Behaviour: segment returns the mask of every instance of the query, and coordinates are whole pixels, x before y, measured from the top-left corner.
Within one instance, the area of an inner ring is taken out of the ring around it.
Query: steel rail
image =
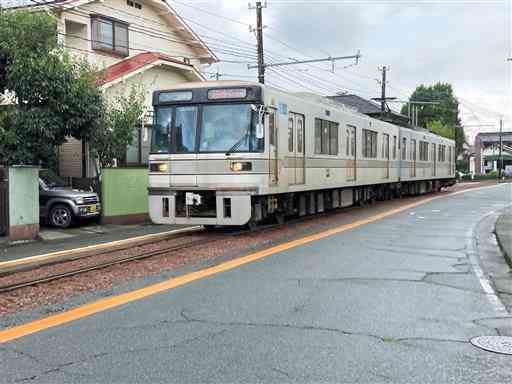
[[[145,252],[140,254],[112,260],[85,267],[75,269],[70,271],[49,275],[39,278],[26,280],[6,285],[0,286],[0,293],[10,292],[18,289],[43,283],[45,283],[61,279],[67,277],[72,277],[87,272],[101,269],[116,265],[122,264],[127,262],[134,261],[165,254],[169,252],[183,249],[191,247],[195,245],[205,244],[220,240],[219,238],[209,240],[201,239],[192,241],[185,244],[181,244],[153,251]]]

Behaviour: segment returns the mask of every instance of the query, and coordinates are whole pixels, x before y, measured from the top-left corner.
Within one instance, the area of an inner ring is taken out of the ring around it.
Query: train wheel
[[[283,225],[285,222],[285,214],[283,213],[277,213],[276,216],[275,214],[276,220],[279,225]]]

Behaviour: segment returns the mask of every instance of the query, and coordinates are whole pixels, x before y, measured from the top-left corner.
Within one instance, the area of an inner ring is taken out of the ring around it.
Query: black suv
[[[95,192],[90,192],[74,189],[66,185],[65,181],[50,171],[42,169],[39,173],[39,191],[40,217],[45,221],[53,226],[61,228],[68,228],[72,223],[84,218],[94,218],[100,215],[101,208],[98,196]]]

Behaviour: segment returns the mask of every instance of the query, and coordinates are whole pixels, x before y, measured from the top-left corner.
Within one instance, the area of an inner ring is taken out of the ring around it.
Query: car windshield
[[[172,107],[161,107],[157,109],[155,123],[152,136],[152,153],[183,153],[208,152],[225,152],[229,151],[246,152],[263,152],[263,139],[257,139],[255,130],[257,114],[253,112],[250,104],[215,104],[213,105],[204,105],[200,111],[198,106],[192,105]],[[198,131],[198,119],[201,112],[200,126]]]
[[[55,187],[64,187],[68,185],[65,181],[65,180],[61,178],[54,173],[48,170],[44,170],[39,172],[39,177],[46,187],[52,188]]]

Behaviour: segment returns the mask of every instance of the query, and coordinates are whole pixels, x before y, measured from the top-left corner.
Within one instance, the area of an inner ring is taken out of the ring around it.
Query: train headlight
[[[230,166],[230,167],[233,172],[250,171],[252,170],[252,163],[250,162],[232,162]]]
[[[166,163],[153,163],[151,164],[150,165],[150,171],[153,172],[161,172],[163,173],[168,172],[168,164]]]

